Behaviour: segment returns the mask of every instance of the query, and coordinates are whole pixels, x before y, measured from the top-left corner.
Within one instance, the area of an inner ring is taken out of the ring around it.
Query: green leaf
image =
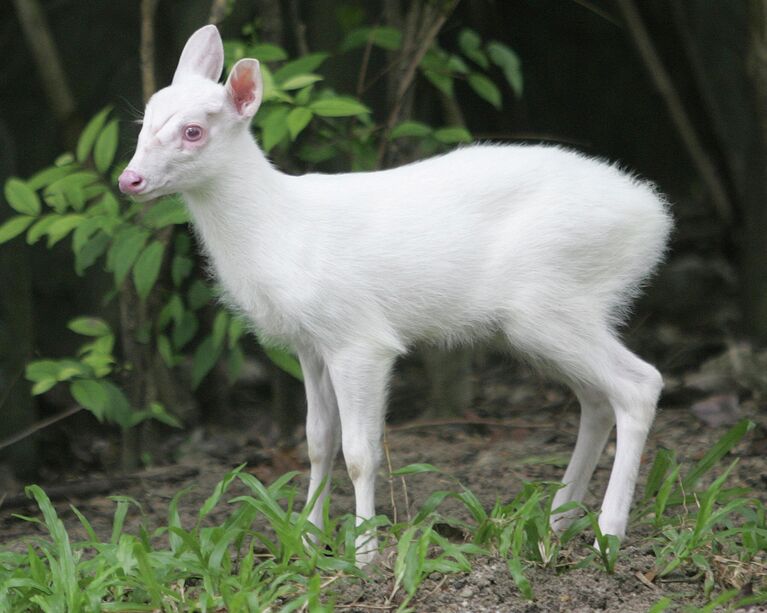
[[[304,161],[315,164],[329,160],[337,156],[340,150],[332,143],[324,143],[319,145],[310,144],[306,144],[299,149],[299,157]]]
[[[175,428],[181,428],[183,427],[180,421],[166,410],[164,406],[156,402],[152,402],[149,408],[149,412],[152,418],[165,424]]]
[[[443,73],[427,69],[423,71],[424,76],[439,90],[448,97],[453,97],[453,81],[452,77]]]
[[[496,108],[500,109],[502,105],[502,99],[500,91],[494,83],[487,77],[479,73],[472,73],[468,75],[468,82],[471,87],[477,94]]]
[[[274,81],[280,85],[289,79],[301,74],[310,73],[315,70],[329,57],[329,53],[313,53],[297,59],[286,64],[273,74]]]
[[[382,26],[373,28],[367,27],[355,28],[348,33],[341,45],[341,51],[348,51],[357,48],[366,46],[369,41],[373,45],[391,51],[401,48],[402,34],[397,28]]]
[[[248,56],[255,58],[262,62],[282,61],[288,58],[286,51],[282,47],[272,44],[263,43],[247,47]]]
[[[44,188],[57,181],[60,180],[76,170],[77,166],[73,164],[64,166],[52,166],[44,169],[36,173],[26,181],[31,190],[38,190]]]
[[[370,112],[370,109],[354,98],[346,97],[330,97],[317,100],[311,103],[308,108],[316,114],[321,116],[332,117],[338,117],[358,115]]]
[[[290,112],[289,106],[279,106],[270,110],[258,123],[262,128],[262,148],[268,153],[271,149],[289,136],[289,132],[287,122],[287,117]]]
[[[226,311],[222,310],[218,312],[214,321],[212,336],[214,346],[218,348],[222,347],[227,333],[229,321],[229,315]]]
[[[221,353],[221,347],[216,347],[214,340],[212,336],[208,336],[196,349],[193,360],[191,378],[192,376],[192,386],[195,390],[204,378],[216,363]]]
[[[40,381],[48,379],[52,379],[57,380],[59,365],[57,361],[53,360],[36,360],[27,364],[25,371],[25,376],[28,381]]]
[[[231,316],[228,332],[228,345],[229,349],[235,348],[240,338],[247,328],[246,322],[239,316]]]
[[[427,473],[442,473],[441,470],[431,464],[425,463],[418,463],[414,464],[411,464],[392,472],[392,476],[402,476]]]
[[[179,255],[175,255],[172,261],[171,270],[171,274],[173,282],[176,287],[179,287],[185,279],[189,276],[193,269],[193,261],[188,257]]]
[[[728,453],[749,432],[755,427],[755,423],[745,418],[731,428],[697,463],[682,479],[682,489],[687,492],[691,492],[702,476],[706,473]]]
[[[111,106],[107,106],[98,113],[91,119],[82,132],[78,141],[76,152],[76,158],[78,162],[82,163],[87,159],[90,154],[94,144],[112,108]]]
[[[88,336],[96,336],[94,337],[109,335],[111,334],[111,330],[108,324],[102,319],[94,317],[79,317],[69,322],[67,326],[70,330],[78,334]]]
[[[70,207],[78,211],[83,209],[87,200],[104,193],[107,188],[97,173],[89,170],[73,172],[50,184],[45,190],[44,195],[47,202],[59,212],[63,212],[66,208]]]
[[[437,46],[433,46],[423,57],[419,66],[426,78],[446,96],[452,97],[453,93],[453,72],[450,62],[450,55]]]
[[[262,344],[263,349],[268,358],[278,367],[300,381],[303,381],[303,376],[299,362],[293,355],[286,350],[274,347],[266,346]]]
[[[48,214],[39,217],[37,222],[29,229],[26,239],[27,244],[32,245],[36,243],[41,237],[47,233],[50,226],[61,217],[56,214]]]
[[[144,246],[150,235],[149,232],[136,226],[128,225],[117,232],[108,253],[107,260],[107,269],[114,273],[116,286],[120,286],[124,280]]]
[[[282,89],[289,90],[299,89],[307,86],[322,80],[324,78],[319,75],[311,73],[297,75],[286,80],[282,85]]]
[[[7,242],[24,232],[37,218],[30,216],[14,216],[0,226],[0,244]]]
[[[407,137],[424,137],[430,135],[432,132],[432,128],[422,122],[414,121],[404,121],[396,126],[391,132],[390,137],[392,139]]]
[[[175,349],[179,351],[193,338],[197,331],[199,325],[198,320],[194,313],[185,310],[181,320],[175,322],[171,338]]]
[[[191,285],[188,292],[187,297],[189,305],[192,310],[197,310],[210,302],[213,296],[211,290],[204,282],[197,278]]]
[[[7,201],[10,206],[19,213],[34,216],[40,215],[41,210],[41,204],[37,193],[33,190],[22,180],[18,178],[10,178],[5,182],[4,194]]]
[[[463,60],[460,56],[454,55],[450,55],[447,64],[447,68],[450,73],[468,74],[470,70],[467,64]]]
[[[119,215],[119,203],[116,197],[110,192],[106,192],[97,205],[95,205],[88,210],[95,212],[93,207],[97,206],[100,207],[97,212],[102,212],[106,215],[115,217]]]
[[[55,220],[47,229],[48,240],[46,245],[50,248],[60,241],[82,222],[86,219],[83,215],[75,214],[71,214],[62,216]]]
[[[31,394],[34,396],[42,394],[48,391],[53,387],[59,383],[59,381],[55,379],[42,379],[34,384],[31,389]]]
[[[91,238],[76,252],[75,259],[75,270],[78,275],[82,276],[85,270],[91,266],[104,253],[111,242],[110,236],[102,232],[99,232]]]
[[[188,223],[189,219],[188,213],[183,203],[179,200],[175,198],[167,198],[158,202],[151,207],[143,217],[143,222],[155,229],[160,229],[169,225],[175,225]]]
[[[514,92],[517,98],[521,97],[523,92],[523,76],[521,68],[521,62],[517,54],[506,45],[497,41],[493,41],[487,44],[487,51],[492,61],[501,68],[507,81]]]
[[[106,391],[108,398],[105,413],[105,417],[108,421],[116,423],[125,429],[130,427],[133,423],[133,419],[132,415],[133,411],[129,402],[122,390],[109,381],[102,380],[101,384]]]
[[[118,122],[116,119],[109,122],[99,135],[94,148],[94,162],[97,170],[102,174],[106,173],[109,168],[113,163],[118,144],[119,130]]]
[[[227,360],[227,373],[230,382],[234,383],[237,379],[244,363],[244,355],[242,351],[238,346],[229,351],[229,354]]]
[[[133,278],[137,293],[142,301],[146,299],[155,283],[159,274],[163,259],[165,246],[159,241],[155,240],[144,249],[138,258],[133,268]]]
[[[474,30],[468,29],[463,29],[458,37],[458,42],[461,49],[464,54],[478,65],[485,69],[489,67],[488,59],[481,47],[481,38]]]
[[[107,407],[107,403],[109,399],[109,395],[100,381],[89,379],[81,379],[73,382],[70,386],[70,392],[75,400],[81,405],[92,413],[99,421],[103,421],[105,411]]]
[[[184,317],[185,309],[181,296],[177,293],[173,293],[165,305],[160,309],[159,313],[155,319],[158,330],[164,330],[172,320],[176,325],[180,325]]]
[[[89,217],[77,226],[73,234],[72,243],[73,252],[77,253],[98,230],[104,228],[106,218],[101,215],[93,217]]]
[[[512,557],[507,560],[507,565],[513,580],[522,594],[526,599],[531,601],[534,599],[534,595],[531,583],[524,573],[522,562],[518,557]]]
[[[240,41],[232,41],[228,40],[224,42],[224,46],[226,61],[226,65],[230,66],[240,59],[247,57],[257,58],[261,62],[269,62],[286,60],[288,56],[284,49],[276,45],[270,44],[266,44],[247,45]]]
[[[304,107],[296,107],[290,111],[286,119],[288,129],[292,140],[295,140],[300,133],[310,122],[313,116],[312,111]]]
[[[434,132],[434,137],[441,142],[447,144],[452,144],[464,142],[470,142],[473,140],[471,135],[465,128],[456,126],[457,127],[448,127],[439,129]]]
[[[648,502],[657,495],[669,470],[676,464],[675,454],[671,450],[664,448],[660,448],[657,453],[654,460],[645,482],[645,488],[642,500]]]
[[[158,352],[165,363],[169,368],[173,368],[176,364],[176,359],[170,341],[166,335],[160,334],[157,339],[157,348]]]

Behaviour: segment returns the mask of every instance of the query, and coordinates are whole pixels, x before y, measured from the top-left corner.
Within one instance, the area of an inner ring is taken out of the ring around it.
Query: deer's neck
[[[221,162],[216,170],[215,178],[200,188],[181,194],[191,211],[196,228],[209,248],[214,248],[218,242],[236,238],[243,233],[257,233],[266,231],[265,225],[280,214],[280,209],[286,205],[283,193],[286,176],[273,168],[248,132],[244,131],[228,143],[227,149],[222,153]]]
[[[280,282],[278,273],[287,274],[284,262],[280,262],[280,242],[286,240],[291,231],[299,207],[286,188],[290,178],[272,167],[248,132],[244,132],[241,136],[231,140],[213,180],[202,188],[182,194],[191,214],[195,230],[216,271],[216,275],[232,301],[243,310],[264,309],[263,305],[257,305],[266,296],[272,297]]]

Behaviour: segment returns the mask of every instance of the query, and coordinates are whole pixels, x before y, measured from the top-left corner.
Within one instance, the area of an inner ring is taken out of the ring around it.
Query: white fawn
[[[503,333],[512,352],[570,386],[581,403],[581,420],[576,446],[553,507],[581,500],[613,425],[618,427],[615,459],[599,518],[601,532],[624,537],[644,443],[652,423],[663,381],[657,370],[627,350],[615,334],[629,302],[663,256],[672,224],[666,205],[654,187],[610,165],[558,147],[477,145],[391,170],[349,174],[288,176],[268,162],[251,134],[250,123],[262,100],[263,86],[257,59],[240,59],[223,85],[218,83],[225,55],[217,28],[207,25],[193,34],[185,46],[171,85],[157,92],[148,102],[135,154],[119,180],[120,190],[142,201],[179,192],[189,208],[197,234],[230,301],[265,337],[296,350],[304,373],[308,408],[306,429],[311,470],[308,498],[319,495],[309,519],[321,528],[323,500],[327,495],[334,460],[340,445],[354,489],[358,523],[374,516],[374,485],[380,461],[388,381],[394,361],[420,339],[450,346]],[[378,551],[373,533],[357,539],[357,562],[366,565]],[[551,523],[559,531],[574,521],[572,512],[555,515]]]

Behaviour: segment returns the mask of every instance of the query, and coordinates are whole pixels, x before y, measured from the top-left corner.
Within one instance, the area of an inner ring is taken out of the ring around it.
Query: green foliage
[[[141,514],[141,506],[128,497],[113,497],[115,508],[110,538],[102,541],[84,515],[70,506],[86,537],[74,542],[44,491],[34,485],[26,489],[39,508],[43,518],[19,517],[43,527],[46,536],[30,541],[25,552],[0,550],[0,609],[7,611],[38,609],[45,611],[143,610],[281,610],[333,611],[335,581],[365,581],[368,575],[354,565],[355,538],[376,529],[386,548],[394,552],[391,568],[376,568],[393,587],[385,604],[404,612],[432,572],[444,575],[469,572],[479,557],[501,557],[524,599],[535,599],[528,571],[533,565],[556,573],[593,564],[611,573],[622,558],[612,536],[594,552],[583,540],[584,531],[593,528],[598,541],[602,540],[595,514],[588,512],[561,536],[550,531],[551,501],[560,484],[527,482],[513,499],[486,509],[474,493],[464,487],[434,492],[411,521],[393,524],[381,515],[357,526],[353,515],[328,520],[322,531],[307,521],[316,498],[298,512],[292,472],[266,485],[239,467],[226,474],[199,508],[191,525],[183,525],[179,506],[187,490],[179,491],[169,503],[166,525],[150,530],[143,520],[137,534],[126,532],[126,519],[131,507]],[[723,606],[734,608],[766,602],[763,590],[746,597],[724,582],[717,570],[724,563],[745,564],[764,553],[767,535],[764,506],[745,497],[732,497],[724,486],[731,467],[714,477],[719,461],[698,476],[710,479],[712,484],[694,495],[700,503],[680,515],[665,510],[667,524],[644,538],[653,545],[659,577],[671,563],[678,569],[690,564],[701,570],[691,580],[702,584],[710,603],[696,610],[712,611]],[[441,472],[430,464],[411,464],[393,474],[403,477]],[[438,509],[447,498],[461,502],[464,518],[443,515]],[[675,593],[662,596],[649,610],[661,612],[677,606]],[[101,331],[100,323],[72,322],[88,332]],[[460,530],[465,536],[457,539],[446,536],[446,527]],[[661,452],[654,463],[670,467],[667,454]],[[671,525],[690,526],[687,533],[669,531]],[[734,441],[730,433],[723,438],[725,448]],[[215,508],[219,523],[210,521]]]
[[[492,77],[492,63],[499,68],[516,97],[521,97],[523,90],[523,79],[519,57],[506,45],[498,41],[483,42],[479,34],[471,29],[463,29],[458,36],[458,45],[463,55],[449,53],[437,45],[433,46],[424,57],[420,67],[425,78],[446,97],[454,97],[454,81],[465,80],[476,94],[498,110],[502,109],[502,92]]]
[[[710,597],[716,587],[716,569],[712,561],[714,554],[721,559],[729,559],[740,565],[747,565],[756,561],[759,555],[767,549],[767,527],[764,504],[750,497],[748,491],[741,488],[724,488],[727,478],[737,463],[737,458],[703,490],[695,488],[754,427],[754,422],[743,420],[734,426],[694,465],[682,477],[681,468],[672,451],[662,450],[657,454],[648,477],[645,493],[634,515],[635,519],[650,523],[658,532],[653,545],[656,561],[656,575],[662,578],[681,572],[701,577],[705,594]]]

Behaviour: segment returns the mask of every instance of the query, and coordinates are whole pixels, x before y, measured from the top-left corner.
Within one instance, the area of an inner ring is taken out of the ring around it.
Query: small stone
[[[474,592],[472,588],[468,586],[464,588],[463,588],[460,593],[460,597],[465,598],[469,598],[473,596]]]

